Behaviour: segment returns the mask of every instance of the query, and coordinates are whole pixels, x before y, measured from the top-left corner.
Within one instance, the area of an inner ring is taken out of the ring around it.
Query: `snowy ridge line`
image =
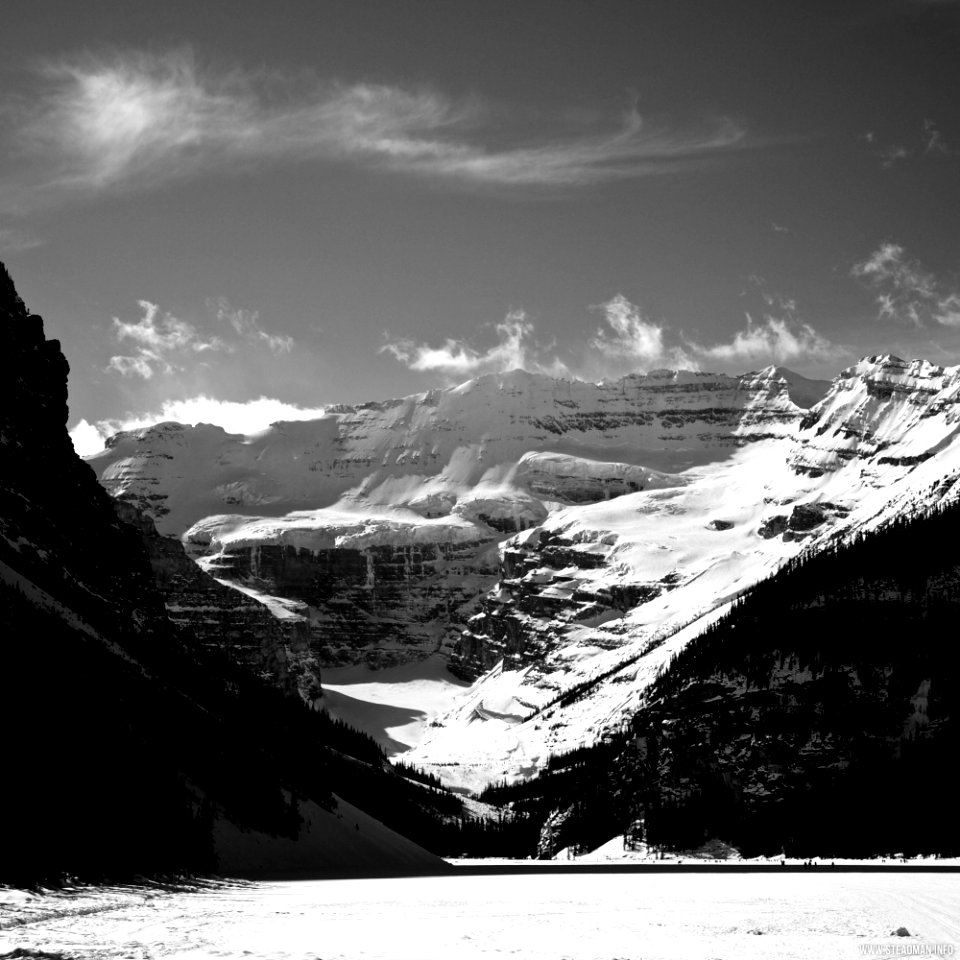
[[[749,441],[752,434],[789,436],[803,412],[789,397],[790,386],[777,368],[740,376],[662,371],[597,385],[517,372],[481,377],[452,388],[381,403],[330,407],[326,416],[312,421],[277,423],[265,431],[247,438],[204,423],[193,427],[169,422],[113,436],[104,452],[88,459],[111,494],[139,503],[165,535],[178,535],[198,520],[234,509],[240,517],[255,514],[278,516],[361,500],[366,508],[404,506],[424,520],[446,515],[474,487],[523,487],[523,471],[532,469],[542,480],[557,469],[601,484],[605,477],[647,484],[669,482],[651,458],[662,461],[667,472]],[[816,392],[823,393],[828,385],[805,381]],[[592,477],[590,462],[601,464],[599,477]],[[686,451],[678,456],[674,448],[679,437]],[[531,461],[530,454],[550,455]]]

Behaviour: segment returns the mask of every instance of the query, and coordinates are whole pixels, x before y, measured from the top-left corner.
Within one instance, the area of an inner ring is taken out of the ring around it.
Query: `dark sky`
[[[71,420],[128,422],[160,415],[224,420],[226,407],[262,396],[305,407],[403,394],[513,365],[591,379],[669,365],[741,372],[777,362],[811,375],[831,375],[861,355],[888,352],[945,363],[960,362],[960,3],[941,0],[545,2],[477,0],[148,3],[6,0],[0,37],[0,251],[25,299],[62,341],[71,364]],[[277,405],[230,409],[241,418],[284,413]]]

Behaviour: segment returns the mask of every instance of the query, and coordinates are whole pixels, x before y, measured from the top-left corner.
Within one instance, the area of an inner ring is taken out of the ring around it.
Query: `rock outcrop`
[[[800,428],[801,440],[791,460],[795,470],[815,477],[838,470],[853,460],[861,463],[867,484],[890,467],[915,467],[955,441],[960,415],[960,367],[945,368],[922,360],[906,361],[887,355],[865,358],[839,375],[824,401],[803,418]]]
[[[180,540],[160,536],[153,521],[128,502],[114,499],[114,505],[121,520],[138,531],[150,561],[154,581],[163,599],[166,615],[173,624],[187,630],[204,646],[223,652],[258,676],[288,693],[295,693],[308,703],[316,703],[322,695],[320,668],[311,650],[311,634],[308,616],[294,604],[275,601],[281,612],[272,612],[269,604],[274,598],[252,596],[222,583],[189,558]]]

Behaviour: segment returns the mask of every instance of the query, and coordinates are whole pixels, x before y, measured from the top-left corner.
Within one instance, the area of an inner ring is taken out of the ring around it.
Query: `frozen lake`
[[[0,938],[0,957],[20,948],[22,956],[78,958],[253,958],[433,960],[510,957],[526,960],[578,960],[776,958],[891,956],[951,956],[960,948],[960,874],[938,873],[769,873],[523,874],[266,882],[217,886],[195,892],[169,892],[131,888],[110,888],[41,897],[0,889],[4,918]],[[910,939],[889,936],[899,926],[909,929]]]

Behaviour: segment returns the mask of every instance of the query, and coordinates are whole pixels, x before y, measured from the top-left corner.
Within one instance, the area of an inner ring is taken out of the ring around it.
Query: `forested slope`
[[[570,844],[595,845],[605,834],[630,833],[657,848],[689,849],[714,836],[733,844],[746,854],[865,855],[888,853],[958,853],[960,836],[948,781],[960,749],[958,714],[960,586],[960,506],[951,503],[921,516],[903,517],[881,529],[808,559],[801,556],[750,592],[722,619],[681,651],[653,685],[628,728],[596,748],[554,760],[554,771],[527,784],[488,791],[483,799],[512,803],[543,825],[540,852],[545,855]]]

